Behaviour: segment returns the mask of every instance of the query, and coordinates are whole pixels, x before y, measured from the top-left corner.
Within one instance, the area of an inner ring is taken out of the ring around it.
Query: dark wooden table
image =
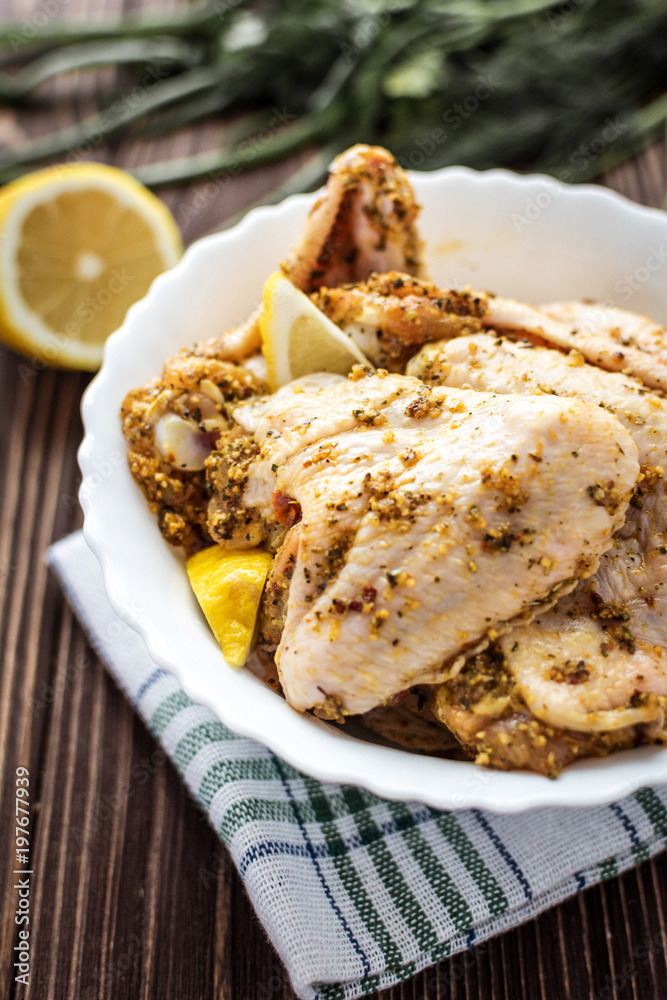
[[[294,996],[281,966],[219,841],[144,727],[94,655],[43,562],[44,548],[81,524],[75,452],[81,436],[79,401],[88,376],[39,370],[5,350],[0,351],[0,651],[0,806],[1,828],[0,998],[45,1000],[285,1000]],[[381,995],[382,999],[568,1000],[667,997],[667,858],[664,854],[622,877],[588,890],[524,926],[450,960]],[[13,966],[16,944],[13,831],[14,783],[16,766],[28,766],[31,775],[33,858],[30,985],[15,987]],[[18,115],[0,108],[0,143],[13,143],[91,111],[109,70],[63,82],[46,91],[35,109]],[[190,241],[273,188],[299,161],[253,173],[228,183],[198,216],[181,210],[196,197],[197,186],[164,193]],[[223,132],[215,122],[151,143],[129,138],[98,147],[94,156],[123,167],[171,153],[212,148]],[[660,143],[604,179],[612,187],[643,204],[660,206],[664,192],[664,155]],[[121,9],[123,0],[71,0],[62,13],[91,15]],[[44,3],[5,0],[1,10],[28,20]]]

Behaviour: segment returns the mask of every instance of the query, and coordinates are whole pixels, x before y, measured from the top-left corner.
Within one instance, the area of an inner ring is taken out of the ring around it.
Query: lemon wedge
[[[101,363],[104,341],[122,322],[129,306],[144,296],[155,276],[177,262],[182,252],[181,236],[171,213],[161,201],[125,172],[103,164],[83,163],[46,168],[10,184],[0,191],[0,340],[22,353],[52,366],[95,370]]]
[[[237,668],[244,664],[252,649],[259,607],[266,579],[274,559],[268,552],[259,549],[241,550],[227,550],[216,545],[199,552],[187,560],[187,570],[192,587],[200,605],[228,663]]]
[[[271,275],[264,285],[262,314],[260,320],[262,348],[267,364],[270,387],[273,391],[297,378],[318,372],[347,375],[355,364],[369,365],[369,361],[349,337],[320,311],[309,298],[278,271]]]

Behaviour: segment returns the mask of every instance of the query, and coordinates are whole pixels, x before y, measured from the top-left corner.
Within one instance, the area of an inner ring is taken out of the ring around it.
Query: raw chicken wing
[[[410,370],[429,382],[503,393],[546,393],[579,398],[613,413],[632,436],[637,447],[642,474],[622,526],[602,559],[597,573],[528,625],[518,623],[516,629],[499,640],[496,661],[516,681],[518,694],[532,714],[552,728],[600,735],[602,746],[612,732],[623,738],[662,739],[667,677],[667,504],[663,471],[667,455],[667,403],[631,378],[587,365],[576,351],[566,357],[558,351],[480,334],[425,348],[411,363]],[[458,724],[462,724],[460,704],[456,709]],[[629,727],[644,727],[632,734]],[[450,723],[453,710],[445,713]]]
[[[622,426],[606,411],[577,400],[496,395],[426,386],[411,377],[381,374],[316,386],[314,377],[303,393],[295,383],[254,407],[255,459],[241,466],[242,504],[266,523],[277,520],[289,528],[266,596],[282,604],[283,621],[276,658],[287,701],[300,711],[314,708],[327,716],[366,712],[410,687],[443,679],[462,662],[461,652],[493,641],[519,613],[531,618],[540,605],[595,571],[623,518],[639,471],[634,444]],[[604,501],[596,499],[597,484],[604,484]]]

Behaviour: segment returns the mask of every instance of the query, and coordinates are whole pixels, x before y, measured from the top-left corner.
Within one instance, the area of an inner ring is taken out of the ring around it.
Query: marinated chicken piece
[[[317,306],[350,336],[371,361],[392,371],[401,371],[419,346],[433,341],[476,332],[482,327],[511,332],[515,335],[528,334],[534,344],[555,346],[562,350],[576,350],[590,363],[608,370],[634,375],[651,388],[667,390],[667,331],[649,319],[617,308],[588,303],[568,302],[551,304],[538,308],[526,304],[484,293],[446,291],[396,272],[388,274],[373,274],[368,281],[329,289],[325,284],[311,297]]]
[[[257,511],[251,511],[242,504],[242,497],[248,471],[260,451],[252,437],[242,433],[236,424],[221,433],[213,450],[206,460],[206,481],[210,490],[205,513],[208,530],[213,541],[238,549],[253,548],[264,543],[269,536],[269,526]]]
[[[667,386],[667,341],[665,331],[650,320],[618,309],[583,303],[559,303],[537,308],[512,300],[489,296],[483,324],[494,329],[524,331],[551,345],[567,350],[575,349],[590,363],[611,371],[627,373],[636,377],[649,387],[665,390]]]
[[[540,307],[541,311],[583,333],[602,337],[616,346],[612,356],[615,364],[604,364],[603,367],[618,370],[632,369],[632,373],[642,381],[664,391],[667,386],[665,375],[667,368],[667,331],[658,323],[646,316],[624,310],[620,308],[589,301],[551,303]],[[625,350],[631,348],[630,363],[626,366]],[[646,378],[653,378],[653,382],[649,383]]]
[[[161,375],[126,396],[121,410],[122,428],[128,443],[128,460],[133,477],[143,491],[152,512],[158,515],[158,522],[163,535],[172,544],[184,546],[189,554],[211,541],[205,524],[209,496],[204,469],[206,459],[220,434],[230,426],[229,405],[268,389],[247,369],[216,357],[208,344],[191,351],[183,351],[167,362]]]
[[[366,283],[333,289],[323,286],[319,292],[311,296],[319,308],[350,335],[371,360],[392,370],[400,371],[419,345],[438,339],[438,323],[445,323],[439,335],[443,340],[482,328],[510,332],[516,336],[527,333],[535,344],[554,346],[566,351],[576,350],[590,363],[610,371],[633,375],[651,388],[667,391],[667,331],[649,318],[609,306],[582,302],[552,303],[539,308],[486,293],[443,291],[428,283],[404,280],[404,288],[396,292],[395,281],[404,278],[399,274],[376,274]],[[397,297],[407,300],[398,304]]]
[[[218,337],[211,339],[206,346],[210,349],[218,352],[220,356],[227,360],[240,363],[245,362],[247,358],[256,356],[261,351],[261,338],[259,322],[263,310],[259,304],[239,326],[231,328]]]
[[[468,292],[442,291],[432,284],[398,271],[385,274],[372,274],[367,281],[356,284],[348,284],[335,288],[323,287],[310,296],[315,304],[355,342],[369,360],[377,366],[393,372],[402,372],[411,356],[425,343],[481,330],[480,316],[485,312],[481,300]]]
[[[415,684],[436,682],[455,670],[462,650],[472,651],[503,633],[506,623],[522,612],[531,617],[540,606],[593,572],[622,520],[639,471],[635,448],[626,430],[606,411],[577,400],[495,395],[429,387],[405,376],[356,372],[353,378],[324,386],[301,393],[295,383],[270,397],[253,433],[260,454],[241,470],[243,505],[267,523],[273,517],[287,528],[283,577],[272,576],[283,611],[276,660],[287,701],[300,712],[312,708],[329,717],[366,712]],[[598,503],[592,491],[605,483],[605,502]]]
[[[282,525],[282,538],[284,543],[280,547],[268,577],[259,618],[259,638],[264,649],[274,651],[280,642],[285,625],[289,592],[298,553],[300,533],[288,529]]]
[[[456,736],[478,765],[507,770],[526,769],[555,779],[563,768],[579,758],[605,756],[611,752],[635,746],[643,740],[635,727],[630,726],[605,733],[591,734],[549,726],[536,717],[527,709],[518,684],[496,642],[495,643],[466,663],[463,669],[453,679],[434,688],[432,705],[434,712]]]
[[[233,495],[208,511],[208,492],[203,468],[220,431],[227,427],[226,420],[215,424],[218,374],[226,363],[242,362],[248,369],[242,377],[250,392],[265,391],[266,365],[260,351],[259,306],[241,325],[178,356],[176,377],[191,364],[183,387],[188,390],[210,382],[213,396],[202,391],[204,422],[194,419],[197,407],[176,391],[164,391],[170,384],[169,364],[164,375],[129,394],[123,409],[124,430],[135,441],[128,457],[135,477],[158,515],[166,538],[189,549],[208,540],[206,517],[214,524],[213,539],[229,540],[229,517],[236,508]],[[339,280],[356,281],[367,279],[373,269],[397,268],[415,274],[419,269],[420,245],[415,226],[418,210],[407,176],[385,149],[358,145],[333,161],[327,186],[308,218],[301,242],[282,269],[297,287],[311,293],[325,281],[334,286]],[[209,467],[209,478],[220,497],[226,491],[226,461],[218,458]],[[233,531],[238,544],[249,543],[261,532],[256,524],[239,525],[235,520]],[[240,448],[234,428],[222,447]]]
[[[282,266],[283,272],[297,288],[308,293],[316,291],[321,285],[335,286],[343,282],[365,281],[373,271],[387,272],[395,269],[412,274],[420,273],[420,242],[415,223],[419,212],[412,188],[405,173],[388,151],[382,148],[358,144],[338,156],[331,165],[326,187],[307,218],[303,235],[298,245]],[[260,306],[239,328],[227,332],[221,339],[226,358],[239,361],[260,348],[261,341],[259,325]]]
[[[313,292],[323,285],[331,287],[344,283],[365,281],[372,271],[383,272],[398,270],[415,275],[419,274],[421,244],[415,227],[419,211],[410,182],[391,154],[381,147],[358,144],[341,154],[333,161],[325,191],[311,210],[301,242],[283,266],[284,273],[302,291]]]
[[[367,728],[389,742],[412,751],[450,757],[463,756],[459,742],[432,712],[428,689],[417,688],[397,696],[392,704],[371,711],[360,717],[359,721]]]
[[[643,472],[620,530],[602,559],[597,573],[528,625],[522,624],[498,642],[498,653],[525,706],[542,722],[559,729],[598,735],[603,748],[620,733],[623,740],[662,741],[667,735],[664,727],[667,687],[667,503],[663,470],[667,459],[667,402],[631,378],[586,365],[578,352],[567,355],[531,344],[478,335],[425,348],[410,364],[410,372],[431,383],[504,393],[549,393],[564,397],[577,397],[613,413],[633,437]],[[500,721],[507,724],[508,714],[503,708]],[[604,486],[601,482],[598,495],[604,503]],[[451,725],[449,710],[443,717]]]
[[[205,464],[210,496],[207,513],[207,525],[211,538],[218,543],[239,549],[255,547],[262,544],[274,551],[280,548],[288,528],[293,524],[294,508],[279,513],[272,507],[267,511],[245,505],[244,495],[250,469],[260,450],[253,433],[274,397],[261,397],[243,402],[232,409],[230,428],[221,434],[214,449]],[[266,590],[273,598],[264,615],[265,629],[268,636],[279,628],[277,643],[282,627],[283,610],[280,595],[285,591],[283,576],[288,578],[282,567],[289,555],[289,546],[283,548],[268,579]],[[343,382],[342,376],[321,373],[317,375],[305,377],[284,387],[280,392],[281,407],[302,405],[304,394],[312,391],[319,392],[323,386]]]

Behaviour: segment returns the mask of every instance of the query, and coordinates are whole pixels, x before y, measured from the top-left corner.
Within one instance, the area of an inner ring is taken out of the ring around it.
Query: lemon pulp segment
[[[318,372],[346,375],[355,364],[369,365],[368,360],[349,337],[315,306],[313,302],[280,272],[275,272],[264,285],[263,307],[260,325],[263,352],[267,362],[270,387],[274,390],[297,378]]]
[[[101,361],[104,340],[121,325],[129,306],[144,296],[156,275],[176,262],[182,250],[180,233],[166,206],[123,171],[100,164],[77,164],[41,170],[7,186],[0,193],[0,338],[20,351],[60,366],[95,369]]]
[[[200,605],[228,663],[236,667],[242,666],[252,649],[258,613],[265,582],[274,558],[267,552],[259,549],[243,550],[227,550],[216,545],[197,553],[187,561],[187,570],[192,587]]]

